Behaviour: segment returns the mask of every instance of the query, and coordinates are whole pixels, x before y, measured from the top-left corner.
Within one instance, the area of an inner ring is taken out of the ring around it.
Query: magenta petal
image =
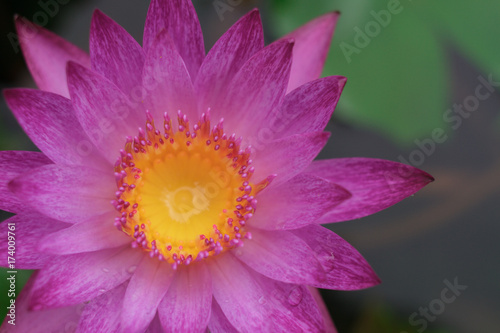
[[[92,19],[90,34],[90,53],[92,69],[107,78],[122,90],[125,94],[129,95],[134,88],[141,88],[140,80],[144,61],[144,52],[141,47],[127,31],[110,18],[98,10],[95,10]]]
[[[163,116],[164,112],[168,112],[172,116],[176,116],[178,110],[187,115],[190,121],[194,123],[198,122],[197,103],[193,85],[183,61],[179,54],[171,37],[167,31],[163,30],[159,34],[150,48],[146,58],[143,74],[143,84],[146,94],[144,98],[147,107],[154,115],[157,120],[163,122]]]
[[[162,30],[166,30],[172,37],[175,45],[185,64],[192,80],[194,81],[204,57],[205,53],[203,37],[199,21],[191,1],[187,0],[152,0],[150,5],[146,20],[143,39],[143,46],[146,53],[155,43],[155,38]]]
[[[352,197],[330,211],[320,219],[320,223],[327,223],[345,221],[363,217],[375,213],[392,205],[413,194],[429,183],[433,181],[433,177],[426,173],[416,168],[395,162],[377,159],[365,158],[343,158],[337,159],[314,161],[305,172],[324,178],[345,188],[352,193]]]
[[[214,297],[231,324],[240,332],[321,332],[323,328],[323,323],[320,312],[314,300],[305,286],[294,285],[275,281],[259,274],[250,269],[231,255],[218,256],[209,266],[212,276]]]
[[[89,140],[78,121],[74,113],[71,101],[59,95],[38,90],[28,89],[11,89],[4,92],[7,103],[26,133],[43,153],[56,163],[70,165],[80,165],[87,164],[90,160],[93,164],[104,167],[108,165]]]
[[[291,91],[307,82],[317,79],[321,74],[329,49],[339,14],[338,12],[333,12],[324,15],[313,20],[282,38],[287,39],[293,38],[295,42],[293,53],[293,63],[287,91]]]
[[[91,220],[73,225],[63,230],[48,234],[40,240],[39,249],[44,252],[62,255],[89,252],[123,246],[132,241],[132,239],[122,231],[117,230],[113,223],[116,213],[110,212],[103,215],[94,217]]]
[[[321,178],[309,175],[299,174],[283,184],[269,188],[256,196],[257,208],[251,220],[251,225],[258,228],[270,230],[283,229],[291,229],[300,228],[314,222],[320,217],[333,208],[351,196],[351,194],[341,186],[331,183]]]
[[[158,307],[169,287],[174,277],[174,272],[169,264],[147,256],[144,257],[131,279],[124,297],[121,319],[121,326],[124,332],[143,332],[149,325],[155,316]]]
[[[217,120],[223,117],[225,128],[230,132],[234,132],[241,136],[251,144],[252,138],[264,125],[269,113],[278,107],[282,102],[285,94],[291,66],[293,41],[285,40],[266,47],[249,59],[238,72],[228,86],[228,90],[221,100],[214,101],[214,105],[210,105],[213,118]]]
[[[205,111],[217,101],[222,99],[227,92],[230,83],[234,76],[244,63],[258,51],[264,47],[264,39],[263,35],[262,24],[258,10],[255,9],[243,17],[237,22],[225,33],[221,37],[211,49],[202,64],[196,82],[196,90],[198,94],[199,109]]]
[[[33,285],[37,277],[37,271],[31,277],[16,299],[15,306],[15,325],[7,323],[11,319],[8,315],[0,328],[0,332],[5,333],[56,332],[74,332],[78,324],[83,304],[55,309],[51,309],[44,311],[29,311],[29,303]]]
[[[270,142],[263,147],[254,147],[255,153],[253,160],[255,169],[254,178],[259,180],[263,179],[272,174],[277,174],[277,178],[273,180],[271,187],[285,182],[301,172],[309,165],[325,145],[328,139],[330,134],[326,132],[316,132],[314,133],[301,134],[283,138]]]
[[[319,292],[316,288],[312,287],[308,287],[308,289],[311,294],[315,300],[323,316],[323,319],[325,327],[325,333],[337,333],[337,331],[331,317],[329,312]]]
[[[35,168],[52,163],[44,154],[38,152],[24,151],[0,151],[0,170],[2,170],[2,176],[0,179],[0,209],[3,210],[14,213],[25,212],[27,208],[22,199],[18,199],[8,188],[8,183],[21,174]]]
[[[251,228],[252,239],[245,241],[244,246],[234,251],[236,257],[256,271],[272,279],[288,283],[303,284],[310,285],[320,283],[324,280],[324,272],[322,266],[316,258],[311,248],[303,241],[298,237],[288,231],[265,231]]]
[[[128,283],[124,283],[91,300],[84,308],[79,322],[77,332],[95,332],[118,333],[122,333],[120,319],[123,300]]]
[[[238,332],[227,319],[224,313],[215,299],[212,300],[211,315],[210,320],[208,326],[210,333],[238,333]]]
[[[323,131],[330,119],[339,99],[344,86],[346,82],[346,78],[339,76],[330,76],[307,83],[287,94],[284,100],[276,119],[271,122],[275,127],[270,129],[275,133],[275,137],[283,137],[296,134],[311,132]]]
[[[21,47],[29,69],[38,87],[43,90],[59,94],[65,97],[69,97],[66,79],[66,62],[73,61],[90,68],[90,60],[87,54],[77,47],[49,31],[30,22],[26,19],[21,17],[16,17],[16,26]]]
[[[119,156],[119,150],[124,148],[127,136],[133,136],[137,135],[139,126],[144,126],[146,118],[141,105],[132,103],[120,89],[104,77],[96,73],[78,65],[70,62],[68,65],[68,84],[73,105],[76,114],[83,128],[90,139],[110,162],[114,164]]]
[[[109,198],[113,198],[113,194],[116,190],[113,176],[96,170],[83,167],[68,167],[52,164],[34,169],[17,177],[9,183],[9,189],[28,205],[49,217],[66,222],[75,223],[85,221],[92,217],[97,216],[112,210]]]
[[[146,333],[164,333],[164,331],[159,318],[158,313],[157,313],[155,317],[150,324],[147,330],[146,329]]]
[[[145,252],[127,247],[123,248],[63,256],[59,257],[57,261],[50,262],[41,270],[35,283],[31,304],[31,308],[36,310],[77,304],[97,297],[121,284],[129,279],[143,256]]]
[[[371,267],[361,254],[348,243],[340,237],[328,229],[318,225],[311,225],[304,228],[290,231],[307,243],[314,251],[323,268],[326,273],[326,278],[322,283],[312,284],[311,285],[318,288],[342,290],[355,290],[367,288],[376,285],[381,282]]]
[[[41,269],[47,262],[55,260],[56,256],[40,252],[37,247],[42,235],[56,232],[71,225],[59,221],[53,220],[38,213],[21,213],[10,218],[0,223],[0,235],[4,241],[0,242],[0,265],[7,266],[9,262],[8,257],[8,244],[9,236],[13,236],[16,244],[22,244],[16,247],[15,257],[15,267],[19,269]]]
[[[159,317],[165,332],[190,332],[194,333],[198,332],[203,333],[206,329],[210,318],[212,297],[212,285],[211,276],[205,264],[206,263],[197,263],[188,267],[179,269],[167,293],[158,307],[158,311]]]

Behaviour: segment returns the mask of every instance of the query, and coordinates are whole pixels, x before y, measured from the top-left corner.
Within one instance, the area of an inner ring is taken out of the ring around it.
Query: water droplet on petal
[[[258,301],[259,303],[259,304],[263,305],[267,303],[267,299],[266,301],[265,296],[261,296],[263,297],[260,297]]]
[[[109,271],[110,270],[106,268],[102,268],[102,270],[104,273],[108,273]]]
[[[132,274],[136,271],[137,267],[138,266],[133,265],[135,266],[130,266],[127,270],[128,273]]]
[[[101,295],[107,292],[106,291],[105,289],[104,289],[99,289],[98,294]]]
[[[303,296],[303,293],[301,288],[299,287],[294,287],[290,292],[288,296],[288,302],[291,306],[295,306],[299,305],[302,300]]]

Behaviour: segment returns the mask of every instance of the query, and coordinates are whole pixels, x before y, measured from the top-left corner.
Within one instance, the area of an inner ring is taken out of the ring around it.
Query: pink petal
[[[118,24],[99,10],[95,10],[92,19],[90,34],[90,52],[92,67],[94,71],[102,75],[119,87],[125,94],[129,95],[134,88],[141,89],[140,81],[142,70],[144,63],[144,53],[140,45]]]
[[[320,311],[306,287],[274,281],[251,270],[231,255],[218,256],[209,266],[212,275],[214,297],[231,324],[240,332],[321,332],[323,324]]]
[[[110,167],[96,149],[83,130],[76,117],[70,100],[59,95],[38,90],[26,89],[12,89],[4,91],[6,101],[24,130],[36,145],[51,159],[57,164],[76,165],[83,165],[89,163],[94,166],[105,168]]]
[[[262,24],[258,10],[255,9],[243,17],[230,28],[215,44],[211,49],[202,64],[196,82],[196,90],[198,93],[199,109],[203,112],[217,101],[223,98],[229,88],[229,84],[237,72],[249,58],[264,47],[264,39],[263,35]]]
[[[38,276],[36,271],[31,277],[17,298],[15,303],[15,325],[9,324],[8,321],[14,318],[7,316],[0,328],[0,332],[5,333],[55,332],[73,332],[77,327],[81,312],[84,305],[82,304],[55,309],[51,309],[43,311],[33,311],[29,310],[29,302],[34,282]]]
[[[283,184],[269,188],[256,196],[257,208],[251,220],[251,226],[268,230],[300,228],[312,223],[334,207],[350,197],[350,193],[340,186],[331,183],[321,178],[303,174],[299,174]]]
[[[118,230],[113,223],[116,213],[112,212],[94,217],[91,220],[73,225],[68,228],[52,233],[45,233],[46,236],[40,240],[39,249],[44,252],[61,255],[89,252],[123,246],[131,242],[133,240],[123,232]]]
[[[72,305],[87,301],[99,296],[128,280],[132,275],[133,271],[144,255],[143,251],[126,247],[122,248],[64,256],[60,256],[58,260],[48,263],[40,272],[34,286],[31,302],[31,308],[35,310]]]
[[[312,287],[308,287],[308,289],[311,294],[315,300],[323,316],[323,320],[325,325],[325,329],[326,329],[325,333],[337,333],[337,331],[331,317],[329,312],[317,288]]]
[[[158,306],[164,297],[174,277],[174,272],[168,263],[161,262],[156,258],[151,258],[145,255],[129,284],[124,298],[121,319],[121,326],[124,332],[143,332],[149,325],[155,316]]]
[[[275,127],[270,129],[275,133],[276,137],[283,137],[291,135],[312,132],[323,131],[328,123],[340,97],[343,88],[346,82],[346,78],[339,76],[330,76],[307,83],[287,94],[280,111],[271,123]]]
[[[124,295],[127,287],[127,282],[120,285],[93,299],[85,305],[78,326],[78,332],[97,332],[118,333],[122,333],[120,318]]]
[[[0,209],[10,212],[16,213],[23,212],[27,210],[26,204],[15,196],[8,188],[8,183],[13,179],[23,173],[40,166],[53,163],[43,154],[38,152],[24,151],[0,151],[0,170],[2,170],[2,177],[0,177]]]
[[[342,290],[355,290],[367,288],[381,283],[379,279],[373,270],[359,252],[343,239],[328,229],[318,225],[311,225],[304,228],[290,231],[307,243],[314,251],[323,268],[326,273],[326,279],[322,282],[311,285],[318,288]]]
[[[159,318],[158,313],[157,313],[154,319],[153,319],[145,333],[164,333],[164,331]]]
[[[210,318],[212,297],[212,285],[211,276],[205,264],[206,263],[197,263],[187,267],[181,267],[176,274],[172,283],[166,295],[163,299],[158,308],[159,317],[165,332],[190,332],[194,333],[198,332],[203,333],[206,329]]]
[[[56,232],[69,226],[68,224],[48,218],[38,213],[26,212],[14,216],[0,223],[0,234],[3,240],[0,244],[0,262],[2,266],[6,266],[10,263],[8,251],[9,241],[19,244],[16,248],[14,256],[9,256],[15,259],[14,265],[18,269],[40,269],[48,262],[55,260],[56,256],[44,253],[38,250],[37,246],[42,236],[46,234]],[[9,240],[9,236],[14,238]]]
[[[133,104],[119,88],[102,76],[96,73],[71,62],[68,65],[68,84],[73,105],[76,115],[85,131],[90,139],[111,163],[115,163],[119,155],[119,150],[124,148],[127,136],[135,136],[138,132],[138,127],[145,125],[146,117],[140,104]]]
[[[157,121],[163,122],[163,116],[164,112],[168,112],[170,116],[176,116],[178,109],[187,115],[190,121],[194,123],[198,122],[197,104],[193,85],[183,61],[178,52],[173,40],[167,31],[163,30],[159,34],[150,49],[147,55],[143,73],[143,83],[146,93],[144,98],[147,108],[154,114]]]
[[[252,179],[261,180],[272,174],[277,174],[277,178],[272,181],[271,186],[275,186],[285,182],[301,172],[309,165],[325,145],[330,135],[328,132],[316,132],[291,136],[272,141],[259,149],[259,147],[254,147],[254,153],[252,156],[255,172]]]
[[[293,38],[295,41],[295,46],[293,52],[293,64],[289,82],[287,92],[291,91],[307,82],[317,79],[321,74],[330,46],[336,24],[339,16],[339,12],[333,12],[324,15],[313,20],[282,38],[287,39]]]
[[[345,221],[363,217],[377,212],[391,206],[416,192],[426,185],[434,180],[432,176],[416,168],[395,162],[383,160],[366,158],[343,158],[339,159],[322,160],[313,162],[306,172],[324,178],[345,188],[352,193],[352,197],[333,209],[320,219],[320,223],[327,223]]]
[[[146,20],[143,41],[143,46],[146,53],[155,43],[155,38],[162,30],[166,30],[172,37],[175,45],[184,62],[193,81],[194,82],[199,69],[205,55],[203,37],[200,25],[194,8],[190,0],[152,0],[150,5]]]
[[[212,304],[210,321],[208,326],[210,333],[239,333],[231,324],[226,317],[224,313],[215,299],[213,299]]]
[[[234,132],[244,138],[247,142],[252,143],[252,138],[262,126],[268,114],[282,103],[285,93],[291,66],[293,41],[285,40],[264,48],[249,59],[238,72],[228,86],[229,88],[223,99],[216,101],[210,105],[213,119],[217,120],[224,116],[225,127],[228,132]]]
[[[233,251],[237,258],[259,273],[275,280],[289,283],[310,285],[321,283],[325,278],[323,269],[312,250],[307,244],[298,237],[288,231],[265,231],[251,228],[252,240],[246,240],[243,247]]]
[[[110,211],[113,209],[110,202],[116,189],[113,176],[96,170],[83,167],[68,167],[52,164],[34,169],[17,177],[9,183],[9,189],[28,205],[49,217],[66,222],[73,223],[81,222]]]
[[[66,62],[73,61],[90,68],[90,60],[87,54],[77,47],[49,31],[32,23],[21,17],[17,17],[15,21],[21,47],[29,69],[38,87],[43,90],[59,94],[65,97],[69,97],[66,78]]]

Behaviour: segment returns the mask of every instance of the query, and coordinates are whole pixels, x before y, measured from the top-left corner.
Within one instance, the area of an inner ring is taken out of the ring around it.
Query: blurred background
[[[255,7],[261,10],[267,42],[272,41],[315,17],[333,10],[340,10],[341,14],[323,75],[345,75],[349,80],[328,129],[333,135],[319,158],[364,156],[398,161],[418,167],[432,174],[437,180],[412,197],[380,213],[355,221],[333,224],[329,227],[351,243],[365,256],[383,281],[381,285],[367,290],[351,292],[325,290],[322,294],[340,332],[364,333],[375,332],[438,332],[500,332],[500,248],[498,240],[500,232],[500,102],[500,26],[497,19],[500,12],[500,2],[487,0],[443,0],[437,1],[384,0],[194,0],[209,49],[221,34],[246,12]],[[14,12],[37,22],[88,51],[88,35],[92,10],[99,8],[123,26],[140,42],[149,1],[99,0],[44,0],[38,1],[0,0],[0,88],[35,87],[15,41]],[[0,97],[0,150],[36,150],[13,118],[2,97]],[[5,270],[0,272],[0,290],[7,290]],[[3,319],[7,292],[2,291],[0,310]],[[18,288],[25,282],[30,272],[18,274]],[[459,285],[451,302],[450,286]],[[0,210],[0,220],[10,216]]]

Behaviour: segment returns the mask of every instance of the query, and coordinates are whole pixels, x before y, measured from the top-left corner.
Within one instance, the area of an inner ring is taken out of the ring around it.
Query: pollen
[[[137,137],[128,137],[115,166],[115,175],[117,186],[116,199],[111,202],[118,212],[114,225],[132,238],[131,246],[149,252],[150,256],[170,263],[175,270],[180,265],[187,265],[243,245],[243,240],[251,238],[251,233],[247,231],[247,223],[254,213],[257,205],[256,194],[269,184],[270,178],[254,184],[251,180],[254,170],[251,158],[251,147],[241,148],[241,138],[236,138],[235,134],[228,136],[223,131],[223,118],[214,127],[210,126],[210,113],[209,109],[192,128],[186,115],[178,111],[176,128],[173,127],[170,117],[165,112],[162,130],[156,128],[151,115],[148,111],[145,129],[139,128]]]

